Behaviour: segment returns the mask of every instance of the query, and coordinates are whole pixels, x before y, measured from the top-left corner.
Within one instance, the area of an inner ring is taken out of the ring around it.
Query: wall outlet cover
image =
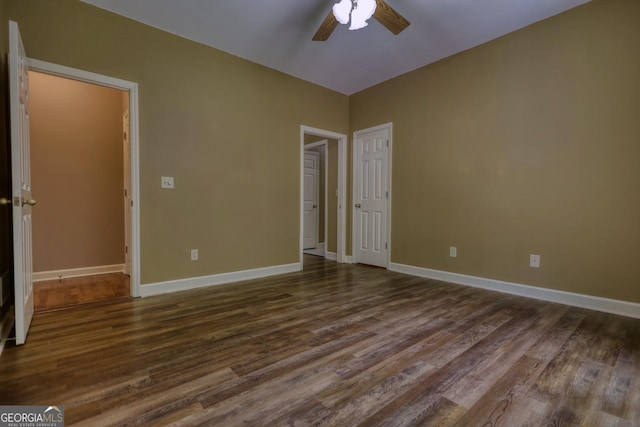
[[[174,177],[161,177],[161,188],[174,188]]]
[[[532,254],[530,256],[530,267],[535,268],[540,268],[540,255]]]

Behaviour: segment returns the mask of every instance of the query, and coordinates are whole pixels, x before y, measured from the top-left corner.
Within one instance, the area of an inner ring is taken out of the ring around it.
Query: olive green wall
[[[142,284],[298,262],[299,253],[299,133],[301,124],[343,133],[348,130],[348,97],[203,45],[186,40],[74,0],[5,0],[7,17],[18,22],[29,57],[128,80],[139,83],[140,111],[141,276]],[[160,176],[175,176],[175,190],[160,189]],[[199,249],[200,261],[190,262],[191,248]]]
[[[637,0],[597,0],[480,46],[350,96],[350,125],[351,131],[393,121],[392,262],[629,301],[640,302],[640,7]],[[541,269],[529,268],[529,254],[541,254]],[[458,258],[449,258],[449,245],[458,247]]]
[[[123,264],[125,260],[123,145],[123,92],[119,90],[36,72],[30,72],[29,79],[30,137],[32,197],[39,202],[32,215],[33,237],[33,271],[38,272]]]
[[[392,244],[392,262],[636,302],[640,302],[640,121],[640,3],[635,0],[596,0],[483,45],[348,97],[72,0],[4,0],[6,17],[18,21],[30,57],[138,82],[140,89],[142,283],[146,283],[297,262],[299,239],[299,128],[300,124],[345,133],[388,122],[394,125]],[[175,190],[160,190],[159,180],[161,175],[176,177]],[[541,269],[528,267],[530,253],[542,255]],[[189,262],[189,249],[200,248],[200,262]],[[458,258],[448,258],[448,246],[458,246]]]

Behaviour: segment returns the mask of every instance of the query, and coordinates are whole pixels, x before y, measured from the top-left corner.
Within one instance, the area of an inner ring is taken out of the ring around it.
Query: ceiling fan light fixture
[[[351,24],[348,30],[355,30],[363,28],[368,26],[367,20],[371,18],[375,12],[376,8],[376,0],[357,0],[357,7],[354,6],[351,15]]]
[[[338,3],[334,4],[332,9],[335,17],[338,22],[342,24],[346,24],[350,21],[351,12],[353,7],[352,0],[342,0]]]

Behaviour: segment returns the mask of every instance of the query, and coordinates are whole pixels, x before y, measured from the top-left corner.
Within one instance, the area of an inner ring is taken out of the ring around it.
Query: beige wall
[[[640,3],[636,0],[596,0],[585,5],[356,94],[350,98],[350,126],[352,131],[391,121],[394,125],[393,169],[392,261],[406,264],[605,297],[640,302],[640,106]],[[528,266],[530,254],[541,254],[541,269],[533,269]],[[448,258],[448,246],[458,247],[458,258]]]
[[[8,17],[19,22],[28,55],[34,58],[137,82],[140,96],[141,270],[142,284],[298,262],[299,245],[299,133],[301,124],[343,133],[348,131],[348,97],[242,59],[123,18],[75,0],[6,0]],[[160,189],[160,176],[175,176],[175,190]],[[200,261],[190,262],[191,248],[199,249]]]
[[[33,261],[35,272],[120,264],[124,263],[124,236],[122,111],[122,91],[44,74],[32,72],[30,76],[31,152],[32,195],[39,203],[33,211]]]
[[[345,133],[391,121],[394,125],[392,261],[425,267],[631,301],[640,301],[640,221],[640,145],[640,86],[637,79],[640,74],[640,3],[634,0],[598,0],[349,97],[71,0],[6,0],[7,17],[19,21],[29,56],[140,83],[142,282],[146,283],[296,262],[299,238],[299,124]],[[160,190],[159,179],[163,175],[176,176],[176,190]],[[542,255],[542,269],[527,267],[530,252]],[[200,262],[189,262],[190,248],[200,248]],[[458,246],[458,259],[448,258],[448,246]]]

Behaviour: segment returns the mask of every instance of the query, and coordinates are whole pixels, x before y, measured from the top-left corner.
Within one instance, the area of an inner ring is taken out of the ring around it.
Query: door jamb
[[[300,271],[303,267],[303,237],[304,233],[303,226],[303,206],[304,198],[303,194],[304,148],[305,150],[304,138],[305,134],[316,136],[329,139],[334,139],[338,141],[338,190],[337,241],[337,263],[343,263],[347,262],[346,251],[346,194],[347,154],[347,135],[302,125],[300,127],[299,177],[300,181],[299,188],[299,222],[299,257]],[[325,195],[329,192],[325,189]]]
[[[388,129],[389,141],[387,160],[388,173],[387,180],[387,186],[389,194],[387,204],[387,239],[388,245],[384,268],[388,269],[391,261],[391,254],[392,246],[391,241],[392,189],[392,158],[393,136],[393,123],[389,122],[383,124],[360,130],[353,132],[352,157],[352,200],[355,200],[356,190],[356,169],[357,158],[356,154],[357,142],[358,137],[362,134],[384,129]],[[352,250],[353,262],[357,264],[356,253],[356,210],[352,208],[351,222],[352,220]]]
[[[131,211],[131,240],[130,244],[131,252],[130,291],[132,297],[140,297],[140,202],[139,193],[140,182],[139,171],[139,132],[138,87],[137,83],[95,73],[64,66],[31,58],[28,58],[28,68],[35,71],[61,77],[121,90],[129,93],[129,113],[130,125],[129,134],[131,150],[131,157],[130,161],[131,169],[130,196],[133,203]]]

